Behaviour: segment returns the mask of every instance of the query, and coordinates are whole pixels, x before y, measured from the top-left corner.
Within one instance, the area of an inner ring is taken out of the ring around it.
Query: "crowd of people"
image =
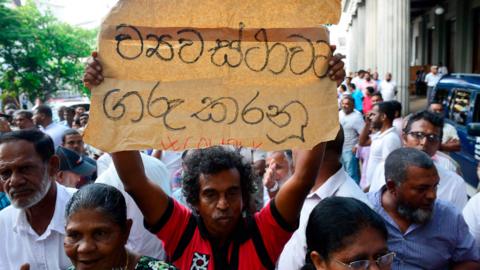
[[[178,152],[157,150],[104,153],[84,143],[82,136],[89,115],[83,107],[62,109],[57,124],[53,120],[53,111],[46,105],[37,106],[33,111],[21,110],[2,116],[0,141],[0,269],[205,269],[360,269],[480,269],[480,196],[476,195],[468,201],[465,182],[458,165],[448,154],[459,149],[458,134],[443,121],[442,105],[433,100],[428,109],[402,117],[402,106],[396,99],[397,90],[391,74],[387,72],[383,81],[378,81],[378,74],[362,70],[346,78],[341,57],[333,56],[330,63],[330,78],[339,83],[339,131],[333,140],[319,144],[311,150],[291,150],[268,152],[254,149],[219,146]],[[88,88],[103,81],[101,64],[94,58],[86,68],[84,81]]]

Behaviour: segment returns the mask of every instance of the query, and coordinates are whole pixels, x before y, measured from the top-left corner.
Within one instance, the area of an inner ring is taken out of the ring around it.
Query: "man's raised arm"
[[[302,208],[304,201],[314,184],[324,155],[325,145],[327,143],[320,143],[311,150],[297,150],[294,152],[295,164],[295,172],[287,181],[278,192],[275,198],[275,205],[283,219],[291,226],[296,228],[298,225],[301,208]]]
[[[167,209],[169,197],[160,187],[152,182],[146,175],[140,153],[137,151],[123,151],[111,154],[113,161],[118,174],[124,186],[126,191],[130,194],[141,211],[148,225],[152,225],[159,221]]]

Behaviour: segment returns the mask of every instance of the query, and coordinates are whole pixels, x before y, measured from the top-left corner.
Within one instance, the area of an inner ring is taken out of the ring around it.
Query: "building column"
[[[398,92],[397,99],[402,103],[404,115],[409,113],[409,93],[408,89],[409,83],[409,55],[410,33],[410,1],[386,0],[378,1],[379,24],[378,22],[379,37],[378,41],[380,49],[378,58],[379,60],[379,70],[382,80],[386,72],[392,72],[393,79],[396,83]]]
[[[371,69],[373,73],[377,68],[377,50],[378,46],[377,29],[378,22],[377,21],[378,16],[377,7],[377,0],[367,0],[364,7],[365,11],[365,29],[364,42],[365,46],[364,48],[365,54],[365,58],[364,69]]]
[[[366,50],[364,49],[366,44],[366,36],[367,32],[365,28],[366,26],[366,12],[365,3],[358,3],[357,9],[356,26],[356,36],[354,41],[357,52],[357,65],[358,69],[366,69],[365,63],[366,63],[365,59],[367,58],[365,54]]]
[[[354,45],[355,35],[355,19],[352,19],[352,23],[348,28],[347,47],[348,45],[348,56],[347,61],[348,59],[347,67],[347,71],[351,72],[355,72],[357,69],[357,65],[356,61],[357,61],[356,53],[356,49]]]

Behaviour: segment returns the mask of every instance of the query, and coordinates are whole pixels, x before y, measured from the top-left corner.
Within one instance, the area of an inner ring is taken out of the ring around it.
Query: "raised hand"
[[[98,56],[97,52],[92,52],[91,58],[89,58],[85,71],[83,79],[84,86],[91,90],[92,86],[97,86],[102,83],[104,78],[102,72],[103,70],[101,65],[98,60]]]

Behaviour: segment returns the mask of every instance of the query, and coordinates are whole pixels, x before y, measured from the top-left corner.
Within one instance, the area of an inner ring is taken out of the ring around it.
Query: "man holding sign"
[[[295,172],[280,190],[275,198],[264,209],[252,216],[242,217],[249,204],[253,185],[250,166],[242,163],[241,158],[237,153],[217,147],[197,150],[188,158],[184,187],[187,200],[195,211],[192,212],[172,199],[146,177],[139,153],[134,151],[117,152],[112,155],[117,170],[127,190],[135,200],[144,215],[146,224],[164,243],[170,261],[181,269],[273,269],[284,245],[298,225],[298,217],[304,200],[313,185],[320,164],[323,157],[324,143],[320,143],[311,150],[296,151]],[[97,85],[102,82],[101,65],[94,60],[87,68],[84,80],[87,86]],[[345,75],[340,55],[330,58],[331,79],[341,81]]]
[[[334,138],[338,130],[338,111],[335,94],[335,82],[340,83],[345,77],[341,56],[332,56],[335,47],[329,46],[327,29],[318,25],[339,22],[341,4],[339,0],[287,0],[280,3],[274,0],[233,2],[220,0],[199,1],[120,0],[104,21],[100,35],[98,58],[88,65],[84,78],[85,85],[92,89],[91,119],[86,131],[86,142],[111,153],[116,169],[127,191],[134,199],[145,217],[146,226],[164,242],[168,260],[181,269],[273,269],[283,247],[297,227],[302,204],[313,185],[324,154],[324,142]],[[267,206],[253,215],[247,211],[254,188],[250,164],[244,164],[239,153],[210,145],[229,145],[276,150],[292,148],[309,149],[295,151],[295,171]],[[168,196],[145,175],[140,154],[136,151],[147,148],[180,150],[188,148],[206,148],[193,151],[186,161],[183,193],[192,210],[183,206]]]

